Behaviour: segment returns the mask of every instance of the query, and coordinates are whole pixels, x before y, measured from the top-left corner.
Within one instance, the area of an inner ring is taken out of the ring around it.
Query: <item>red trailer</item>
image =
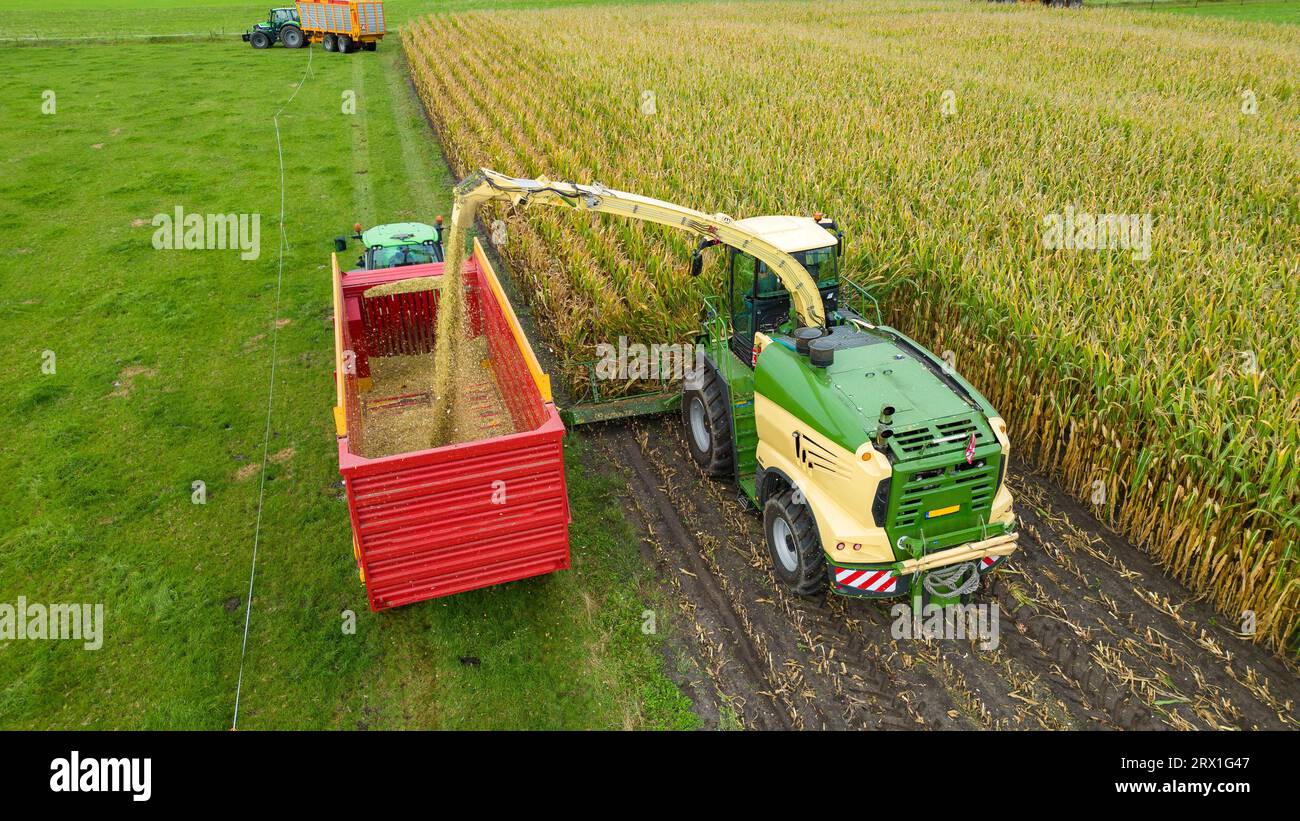
[[[381,364],[391,372],[432,355],[443,263],[341,273],[336,255],[333,264],[337,404],[334,410],[340,468],[345,483],[356,559],[374,611],[566,569],[570,562],[568,528],[570,518],[562,455],[563,425],[552,398],[549,378],[544,374],[478,240],[464,268],[468,341],[483,352],[481,381],[459,395],[482,425],[483,438],[442,447],[375,455],[376,445],[397,415],[428,413],[432,402],[419,379],[384,379]]]

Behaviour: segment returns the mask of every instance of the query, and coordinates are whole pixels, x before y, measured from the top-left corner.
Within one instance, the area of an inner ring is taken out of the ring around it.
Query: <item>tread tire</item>
[[[686,440],[693,459],[708,476],[715,478],[724,478],[732,475],[735,463],[728,407],[728,393],[722,380],[713,367],[706,365],[698,388],[684,389],[682,404],[682,416]],[[709,446],[705,449],[699,448],[692,426],[692,405],[697,403],[701,405],[703,412],[703,419],[709,435]]]
[[[786,488],[768,500],[763,509],[764,530],[769,555],[772,561],[775,574],[795,595],[809,597],[818,595],[826,588],[828,581],[827,565],[812,509],[806,504],[795,504],[792,489]],[[792,538],[797,567],[793,572],[787,569],[778,556],[774,538],[774,527],[778,518],[783,518],[788,526]]]

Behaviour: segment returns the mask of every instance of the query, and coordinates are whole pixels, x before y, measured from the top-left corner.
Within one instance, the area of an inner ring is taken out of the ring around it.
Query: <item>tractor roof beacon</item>
[[[840,274],[843,234],[833,220],[822,217],[764,216],[738,220],[600,186],[514,178],[482,168],[456,186],[452,223],[468,228],[482,203],[546,204],[619,215],[683,229],[701,238],[690,263],[693,275],[702,273],[704,251],[723,245],[722,291],[706,298],[698,344],[703,348],[702,367],[687,370],[681,407],[687,445],[697,463],[708,475],[736,480],[748,502],[761,510],[774,571],[795,593],[809,595],[826,589],[848,596],[884,598],[907,595],[934,604],[960,603],[977,590],[983,577],[1015,551],[1017,538],[1013,501],[1005,482],[1010,446],[1005,423],[990,403],[946,362],[900,332],[882,324],[873,297]]]
[[[363,232],[359,223],[355,225],[352,239],[359,240],[364,248],[356,263],[358,270],[376,270],[443,261],[442,230],[442,218],[438,217],[434,225],[414,222],[393,223],[375,226]],[[340,253],[346,251],[349,238],[341,236],[335,239],[335,250]]]

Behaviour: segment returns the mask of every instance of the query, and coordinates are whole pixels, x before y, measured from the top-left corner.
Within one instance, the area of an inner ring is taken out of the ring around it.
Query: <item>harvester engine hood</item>
[[[997,414],[974,387],[903,335],[884,327],[869,332],[841,327],[808,343],[810,353],[800,354],[798,340],[778,337],[782,349],[760,355],[756,376],[756,391],[782,407],[813,430],[851,452],[867,441],[890,461],[892,475],[870,502],[875,519],[884,527],[899,560],[999,533],[1002,526],[991,523],[993,503],[1006,471],[1001,445],[989,419]],[[834,351],[827,364],[818,367],[812,357],[818,349]]]

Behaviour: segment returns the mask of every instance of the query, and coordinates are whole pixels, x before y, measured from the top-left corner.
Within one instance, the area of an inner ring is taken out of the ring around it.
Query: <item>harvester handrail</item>
[[[861,286],[849,279],[841,277],[840,282],[841,286],[848,285],[851,292],[860,299],[865,301],[869,300],[875,308],[877,325],[883,324],[882,316],[879,303],[871,293]],[[841,302],[847,302],[842,293]]]

